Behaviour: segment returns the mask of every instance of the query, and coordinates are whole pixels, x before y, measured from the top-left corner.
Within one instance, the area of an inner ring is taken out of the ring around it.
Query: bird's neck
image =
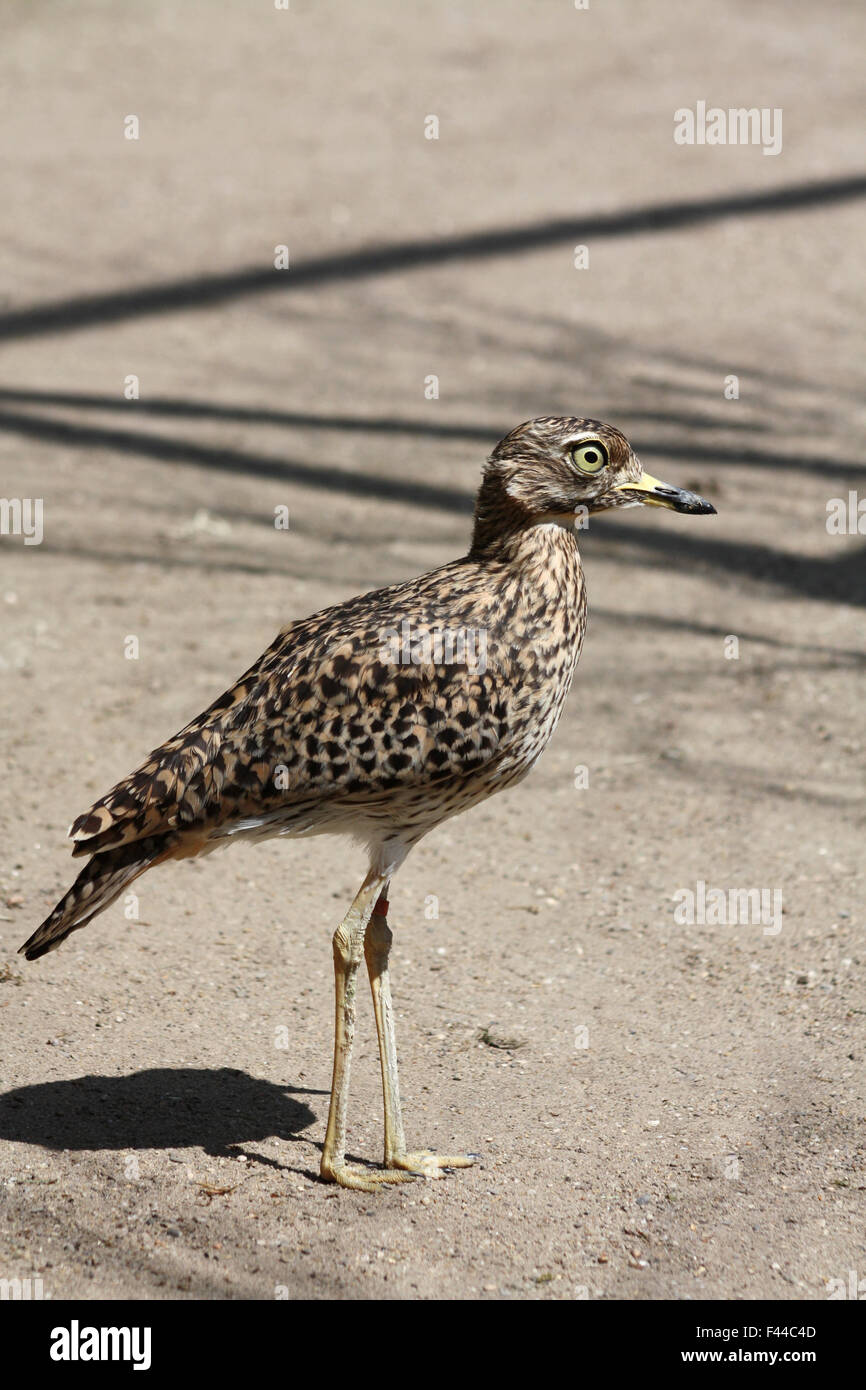
[[[469,558],[479,562],[531,571],[549,566],[555,568],[562,564],[579,567],[580,563],[573,515],[558,517],[543,516],[528,521],[525,516],[515,517],[510,526],[502,516],[498,517],[495,524],[485,524],[485,518],[477,516]]]
[[[476,500],[470,558],[481,562],[502,563],[519,567],[533,566],[539,556],[557,554],[563,558],[576,555],[577,549],[573,512],[556,516],[528,514],[525,504],[520,506],[510,495],[500,476],[492,471],[484,475]]]
[[[501,610],[499,617],[514,611],[521,612],[527,638],[537,647],[559,644],[573,651],[573,660],[569,659],[572,672],[582,638],[585,619],[585,590],[577,539],[572,525],[549,520],[539,520],[506,533],[501,532],[484,547],[473,546],[468,559],[480,568],[483,586],[496,597],[495,604]]]
[[[501,532],[487,547],[474,548],[467,560],[475,569],[475,576],[490,632],[490,662],[500,660],[517,683],[535,691],[533,707],[546,733],[539,744],[539,752],[552,731],[569,688],[579,656],[586,624],[586,596],[577,539],[572,525],[542,519],[534,524],[526,524],[505,536]]]

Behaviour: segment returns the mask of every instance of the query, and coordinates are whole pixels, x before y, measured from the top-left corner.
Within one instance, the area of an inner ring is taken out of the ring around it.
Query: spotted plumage
[[[519,427],[498,444],[486,466],[477,501],[469,554],[418,578],[351,599],[284,628],[242,678],[72,824],[73,854],[90,858],[73,886],[22,949],[30,960],[53,949],[107,906],[136,877],[153,864],[209,852],[236,839],[348,833],[367,845],[376,892],[364,906],[363,932],[391,875],[414,844],[435,825],[525,777],[552,736],[573,678],[585,630],[586,606],[575,519],[643,500],[685,511],[713,510],[700,499],[647,478],[622,433],[598,421],[543,416]],[[325,1176],[345,1177],[338,1163]]]

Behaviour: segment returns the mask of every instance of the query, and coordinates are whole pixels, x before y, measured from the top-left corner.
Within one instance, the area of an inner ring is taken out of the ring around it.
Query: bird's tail
[[[151,836],[93,855],[70,888],[45,920],[19,950],[28,960],[33,960],[58,947],[72,931],[82,928],[117,898],[123,889],[149,867],[173,854],[178,837],[170,832]]]

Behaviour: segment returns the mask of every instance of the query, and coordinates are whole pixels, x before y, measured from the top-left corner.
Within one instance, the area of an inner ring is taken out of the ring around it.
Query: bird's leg
[[[406,1149],[399,1092],[398,1071],[389,970],[389,959],[393,935],[387,923],[387,897],[388,883],[382,889],[369,920],[364,937],[364,950],[372,992],[382,1072],[384,1109],[384,1161],[387,1169],[426,1177],[441,1177],[445,1168],[470,1166],[474,1159],[467,1155],[452,1156],[440,1155],[425,1151],[408,1153]]]
[[[398,1070],[389,969],[389,959],[393,936],[387,922],[387,892],[390,885],[386,884],[376,903],[365,933],[364,949],[372,993],[382,1072],[384,1107],[384,1160],[387,1167],[397,1155],[404,1154],[406,1149],[399,1092]]]
[[[329,1113],[320,1171],[323,1178],[347,1187],[371,1191],[382,1181],[406,1180],[410,1175],[404,1172],[366,1170],[345,1162],[346,1121],[352,1047],[354,1038],[357,972],[364,950],[364,935],[374,905],[386,880],[371,870],[333,938],[335,977],[335,1042],[332,1086]]]

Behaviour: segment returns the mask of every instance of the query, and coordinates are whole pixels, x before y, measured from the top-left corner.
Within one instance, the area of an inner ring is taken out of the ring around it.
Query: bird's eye
[[[599,441],[586,441],[572,449],[571,456],[574,463],[582,472],[592,474],[597,473],[608,463],[608,456],[605,448]]]

